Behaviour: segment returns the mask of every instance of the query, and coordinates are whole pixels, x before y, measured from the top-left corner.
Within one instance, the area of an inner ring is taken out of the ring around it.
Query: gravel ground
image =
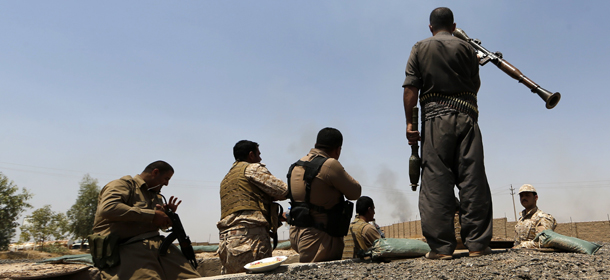
[[[397,260],[386,263],[377,263],[368,261],[360,262],[345,261],[341,262],[321,263],[307,267],[297,268],[280,273],[252,274],[240,277],[240,279],[610,279],[610,243],[597,242],[604,245],[594,256],[584,254],[561,252],[543,252],[531,250],[496,250],[493,254],[477,258],[471,258],[465,253],[451,260],[445,261],[421,258]]]
[[[594,256],[584,254],[561,252],[543,252],[532,250],[495,250],[493,254],[477,258],[467,257],[467,252],[460,255],[454,255],[454,259],[448,261],[434,260],[428,260],[422,257],[418,258],[396,260],[385,263],[367,261],[359,262],[354,262],[350,260],[314,264],[295,267],[291,269],[279,269],[275,271],[262,274],[250,274],[224,278],[225,279],[389,279],[610,279],[610,242],[597,242],[604,245]],[[17,265],[25,266],[37,260],[14,259],[12,260],[0,260],[0,273],[0,278],[8,276],[1,271]]]

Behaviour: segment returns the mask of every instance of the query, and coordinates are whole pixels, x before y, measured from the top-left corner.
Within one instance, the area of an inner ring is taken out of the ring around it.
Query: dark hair
[[[337,148],[342,146],[343,139],[342,135],[340,131],[334,128],[326,127],[319,131],[316,142],[315,148],[320,149],[328,150],[329,151]]]
[[[433,10],[430,15],[430,24],[434,30],[450,30],[454,22],[453,12],[448,8],[444,7],[440,7]]]
[[[365,215],[370,207],[374,207],[374,205],[373,201],[370,197],[366,196],[362,196],[357,200],[356,205],[356,213],[360,215]]]
[[[171,171],[173,174],[174,170],[173,167],[171,165],[164,161],[159,160],[152,163],[151,163],[144,169],[143,173],[151,173],[154,169],[158,169],[159,170],[161,174],[163,174],[168,171]]]
[[[246,140],[242,140],[238,142],[237,142],[233,148],[233,154],[236,161],[245,161],[247,158],[250,152],[256,153],[259,147],[258,143],[252,141]]]

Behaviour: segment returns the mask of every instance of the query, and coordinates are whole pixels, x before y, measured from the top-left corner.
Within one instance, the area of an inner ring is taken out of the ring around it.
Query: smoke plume
[[[409,203],[404,194],[401,190],[397,188],[396,183],[396,177],[395,173],[386,166],[382,166],[381,170],[377,178],[376,182],[378,186],[382,188],[386,197],[386,200],[391,208],[391,218],[397,220],[401,222],[407,221],[410,216],[411,216]]]

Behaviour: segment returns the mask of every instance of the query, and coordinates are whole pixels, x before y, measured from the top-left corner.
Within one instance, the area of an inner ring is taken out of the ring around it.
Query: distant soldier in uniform
[[[276,231],[279,224],[277,220],[278,212],[273,201],[286,199],[287,189],[286,183],[271,174],[261,161],[258,143],[246,140],[241,140],[234,146],[233,150],[235,161],[227,175],[223,179],[220,187],[221,209],[221,219],[217,224],[220,242],[218,252],[222,266],[221,273],[226,274],[244,272],[244,266],[250,262],[272,256],[272,249],[270,239],[270,231]]]
[[[356,211],[357,215],[353,222],[350,225],[349,232],[345,239],[350,238],[353,240],[354,247],[353,252],[353,258],[357,258],[357,253],[362,250],[366,250],[372,246],[375,240],[381,238],[381,234],[370,222],[374,221],[375,207],[372,199],[367,196],[361,196],[356,203]]]
[[[159,229],[170,227],[172,222],[169,217],[165,214],[164,209],[169,207],[174,213],[181,202],[171,196],[168,204],[164,204],[160,193],[162,186],[167,186],[174,173],[173,169],[167,162],[157,161],[148,165],[142,173],[133,177],[125,176],[106,185],[99,194],[98,203],[94,224],[93,233],[99,237],[112,235],[118,238],[120,261],[118,265],[100,269],[102,280],[113,279],[184,279],[202,277],[191,266],[180,250],[175,246],[170,246],[168,254],[161,256],[158,251],[164,238],[159,235]],[[105,253],[106,248],[102,248]]]
[[[459,200],[457,197],[455,198],[457,207],[456,212],[454,216],[454,224],[456,241],[457,241],[456,249],[464,249],[465,247],[462,240],[461,235],[461,225],[460,220],[459,205]]]
[[[536,189],[531,184],[524,184],[519,190],[520,202],[525,209],[520,213],[520,217],[515,227],[515,239],[514,248],[540,248],[540,244],[533,241],[537,234],[547,229],[554,230],[557,226],[555,218],[552,215],[545,213],[537,207],[537,203],[538,197]]]
[[[342,203],[344,197],[350,200],[359,199],[361,192],[361,185],[346,172],[344,168],[338,160],[341,153],[343,138],[339,130],[332,128],[324,128],[318,132],[315,148],[311,149],[307,155],[299,160],[309,163],[320,160],[325,160],[310,184],[310,196],[306,196],[305,167],[296,165],[290,174],[290,185],[292,198],[298,202],[303,202],[309,199],[312,206],[310,212],[315,226],[290,226],[290,238],[291,246],[300,256],[299,261],[303,263],[337,260],[341,259],[344,247],[344,236],[331,236],[328,229],[337,225],[327,222],[330,216],[329,211],[333,211],[338,204]],[[294,219],[293,212],[295,208],[293,204],[291,212],[291,219]],[[348,217],[348,226],[350,217]]]

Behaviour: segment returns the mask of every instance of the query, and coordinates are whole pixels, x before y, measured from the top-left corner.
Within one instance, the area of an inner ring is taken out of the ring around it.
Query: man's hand
[[[409,145],[413,145],[417,143],[416,142],[421,140],[420,133],[421,132],[417,131],[410,130],[411,128],[411,124],[407,125],[406,136],[407,140],[408,138],[408,143]]]
[[[172,224],[171,220],[162,209],[162,205],[156,205],[155,215],[154,216],[152,221],[153,225],[157,226],[160,228],[165,229],[169,228]]]
[[[178,201],[178,199],[177,197],[171,196],[168,204],[164,205],[166,207],[170,210],[175,213],[176,212],[178,207],[181,203],[183,201]],[[176,203],[177,200],[178,202]]]

